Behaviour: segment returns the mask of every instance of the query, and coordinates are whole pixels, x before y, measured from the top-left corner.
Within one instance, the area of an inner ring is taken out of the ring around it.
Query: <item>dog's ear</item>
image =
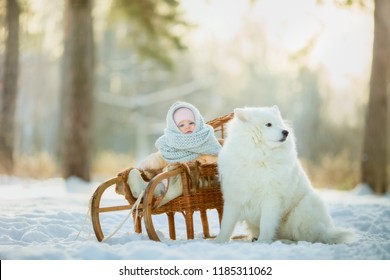
[[[234,114],[237,118],[243,122],[247,122],[249,118],[247,112],[246,113],[245,109],[240,108],[236,108],[235,110],[234,108]]]
[[[278,115],[281,117],[281,113],[278,106],[277,105],[273,105],[272,108],[277,114]]]

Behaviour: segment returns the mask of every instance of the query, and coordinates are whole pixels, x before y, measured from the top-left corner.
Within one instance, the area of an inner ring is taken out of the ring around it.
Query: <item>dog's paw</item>
[[[272,239],[266,238],[258,238],[256,242],[266,244],[270,244],[274,241]]]

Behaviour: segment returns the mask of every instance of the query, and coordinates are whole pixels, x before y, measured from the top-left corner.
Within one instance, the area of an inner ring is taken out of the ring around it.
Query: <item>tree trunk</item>
[[[93,29],[91,12],[92,8],[92,0],[66,0],[64,22],[65,26],[64,31],[64,58],[63,71],[63,107],[62,118],[63,152],[63,175],[66,179],[71,176],[75,176],[88,181],[90,180],[91,154],[91,145],[93,102],[93,78],[94,60]]]
[[[17,96],[17,88],[19,65],[19,20],[20,8],[17,0],[7,0],[6,6],[7,10],[6,23],[7,21],[8,36],[6,42],[4,73],[4,85],[2,97],[0,104],[2,105],[0,115],[0,167],[2,167],[6,173],[12,173],[14,165],[14,141],[15,119],[15,111]]]
[[[375,0],[374,27],[374,39],[372,64],[370,86],[370,91],[364,139],[362,166],[362,182],[367,183],[376,193],[381,194],[386,193],[388,185],[387,166],[387,141],[389,125],[387,122],[388,99],[390,88],[390,1]]]

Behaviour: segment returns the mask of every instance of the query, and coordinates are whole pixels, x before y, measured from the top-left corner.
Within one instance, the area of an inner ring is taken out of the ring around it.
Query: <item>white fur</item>
[[[302,168],[297,156],[294,138],[291,130],[282,119],[278,107],[270,107],[235,109],[235,118],[229,123],[227,138],[219,155],[218,163],[224,201],[224,209],[220,234],[216,237],[216,242],[227,242],[230,238],[237,222],[245,221],[253,238],[257,238],[259,242],[268,243],[278,239],[285,239],[295,241],[303,241],[329,243],[340,243],[350,241],[353,235],[347,230],[336,228],[333,224],[325,204],[316,193]]]

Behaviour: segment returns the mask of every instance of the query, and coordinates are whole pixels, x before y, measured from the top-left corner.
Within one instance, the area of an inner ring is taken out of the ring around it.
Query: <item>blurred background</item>
[[[374,31],[374,1],[298,0],[293,1],[273,0],[179,0],[101,0],[97,1],[65,0],[0,0],[0,92],[5,96],[6,81],[5,74],[7,37],[10,19],[7,15],[8,2],[17,2],[19,9],[19,51],[17,87],[13,136],[13,169],[3,167],[0,172],[23,177],[44,178],[56,176],[80,176],[87,180],[104,180],[135,164],[148,154],[155,151],[154,142],[163,132],[167,110],[177,100],[190,102],[199,108],[206,121],[231,112],[235,107],[278,105],[284,118],[292,124],[296,134],[299,157],[315,186],[350,189],[359,184],[366,110],[368,102]],[[87,132],[86,144],[80,149],[88,155],[79,157],[77,152],[70,152],[66,149],[80,141],[76,138],[68,139],[66,135],[78,135],[68,125],[79,121],[82,125],[81,131]],[[76,94],[74,81],[86,74],[77,72],[85,62],[90,64],[88,85]],[[69,162],[86,170],[82,175],[63,170]],[[78,33],[87,42],[83,45],[72,42],[71,35]],[[84,53],[74,61],[69,57],[76,48],[83,48]],[[92,115],[87,121],[83,121],[83,113]],[[87,91],[90,95],[89,99],[81,98]]]

